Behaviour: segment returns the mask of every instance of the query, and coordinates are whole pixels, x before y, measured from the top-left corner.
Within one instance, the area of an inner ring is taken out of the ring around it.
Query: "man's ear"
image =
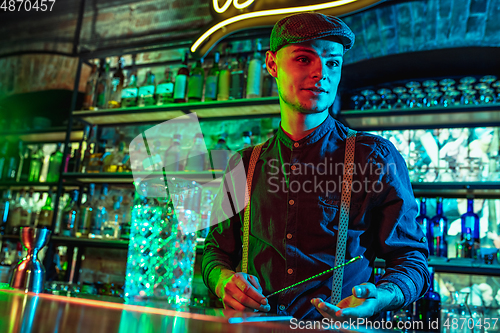
[[[266,67],[269,74],[275,78],[277,78],[277,64],[276,62],[277,52],[266,51]]]

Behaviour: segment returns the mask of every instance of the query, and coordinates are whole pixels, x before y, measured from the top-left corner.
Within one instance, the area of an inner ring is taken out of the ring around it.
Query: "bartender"
[[[252,182],[248,255],[248,273],[236,272],[242,257],[243,210],[235,215],[223,203],[227,189],[221,186],[212,209],[212,226],[205,242],[202,272],[205,283],[222,301],[225,308],[269,312],[301,319],[316,320],[323,317],[341,320],[348,318],[368,318],[383,311],[401,308],[423,296],[430,284],[427,266],[428,246],[423,232],[415,220],[417,209],[405,162],[391,142],[376,135],[358,132],[355,138],[355,149],[346,246],[346,260],[359,256],[364,258],[344,267],[340,303],[331,304],[333,274],[321,276],[267,298],[265,296],[324,271],[334,266],[339,222],[344,157],[349,129],[329,115],[329,109],[335,101],[345,52],[353,46],[354,34],[346,24],[338,18],[317,13],[303,13],[285,17],[276,23],[271,33],[270,50],[266,54],[267,71],[276,79],[279,95],[281,121],[277,133],[264,143],[256,164]],[[233,169],[241,158],[247,171],[253,148],[248,147],[239,151],[230,161],[222,184],[236,184],[228,171]],[[375,285],[369,282],[376,257],[386,260],[386,273]]]

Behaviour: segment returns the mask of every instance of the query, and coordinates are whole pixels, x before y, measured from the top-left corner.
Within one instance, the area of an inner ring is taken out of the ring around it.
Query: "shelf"
[[[17,182],[11,181],[13,182],[0,182],[0,188],[8,188],[12,190],[31,189],[32,187],[34,191],[47,191],[51,188],[54,188],[58,186],[58,183],[31,182]],[[74,189],[78,189],[78,185],[73,182],[64,182],[63,187],[68,190]]]
[[[474,106],[456,106],[452,108],[440,107],[411,109],[391,110],[365,110],[341,111],[340,116],[352,129],[368,131],[374,130],[409,129],[443,128],[464,127],[487,127],[500,126],[500,104],[490,104],[492,105]]]
[[[124,249],[128,249],[128,241],[124,240],[108,239],[81,238],[72,237],[52,236],[51,241],[59,245],[71,246],[80,247],[90,247],[107,248]]]
[[[467,274],[479,275],[500,276],[500,266],[498,263],[492,264],[486,264],[477,260],[462,258],[444,258],[431,256],[428,261],[429,267],[433,267],[436,272],[446,273]],[[375,268],[385,268],[385,261],[377,258],[375,261]]]
[[[126,184],[132,184],[134,179],[133,177],[133,173],[129,172],[123,173],[67,173],[63,174],[63,178],[70,180],[75,180],[81,183],[103,183]],[[215,183],[220,183],[223,173],[222,171],[204,171],[202,172],[174,172],[166,173],[167,177],[170,177],[195,181],[201,185],[211,182],[215,180]],[[163,173],[137,173],[136,177],[149,177],[154,176],[163,177]]]
[[[496,199],[500,198],[500,182],[468,182],[464,183],[450,182],[436,182],[432,183],[412,183],[412,187],[414,192],[415,197],[433,197],[456,198],[465,198],[472,195],[474,198],[489,199]]]
[[[196,113],[199,119],[213,119],[245,117],[279,116],[280,112],[279,101],[277,97],[266,97],[265,98],[238,100],[198,102],[194,103],[172,104],[161,106],[139,107],[120,109],[111,109],[87,111],[74,111],[73,116],[81,119],[88,123],[99,125],[108,125],[146,123],[165,121],[171,119],[182,116],[189,113]]]
[[[12,140],[21,140],[26,143],[55,143],[64,142],[66,137],[66,127],[51,128],[36,130],[27,131],[5,132],[0,133],[0,137],[3,139]],[[71,132],[70,141],[75,142],[80,141],[83,137],[83,130],[77,129]]]

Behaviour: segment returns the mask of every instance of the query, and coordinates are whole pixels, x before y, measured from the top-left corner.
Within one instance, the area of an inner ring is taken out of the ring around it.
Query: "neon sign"
[[[196,53],[199,57],[203,57],[222,39],[226,36],[236,32],[250,28],[272,26],[280,19],[288,15],[296,13],[312,11],[317,11],[325,14],[339,16],[365,9],[386,0],[339,0],[326,2],[322,3],[282,8],[272,8],[273,4],[277,2],[272,0],[261,0],[257,2],[254,0],[223,0],[224,4],[220,7],[219,0],[210,0],[213,13],[216,18],[216,22],[212,22],[204,33],[198,36],[190,48],[191,52]]]

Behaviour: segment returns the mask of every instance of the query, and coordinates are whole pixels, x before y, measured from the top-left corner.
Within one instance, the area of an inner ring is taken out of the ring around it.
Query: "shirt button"
[[[295,142],[294,145],[295,148],[299,147],[299,143],[297,142]]]
[[[291,167],[291,170],[295,170],[296,168],[295,164],[294,166],[293,164]]]
[[[294,204],[294,200],[289,200],[289,204],[292,205]]]
[[[293,273],[293,269],[289,268],[291,269],[288,269],[287,273],[288,271],[288,274],[292,274]]]
[[[280,305],[279,308],[282,312],[283,311],[285,310],[285,306],[284,305]]]
[[[427,240],[425,236],[421,238],[420,241],[421,243],[425,243]]]
[[[291,233],[288,233],[286,237],[288,238],[286,239],[291,239],[293,237]]]

